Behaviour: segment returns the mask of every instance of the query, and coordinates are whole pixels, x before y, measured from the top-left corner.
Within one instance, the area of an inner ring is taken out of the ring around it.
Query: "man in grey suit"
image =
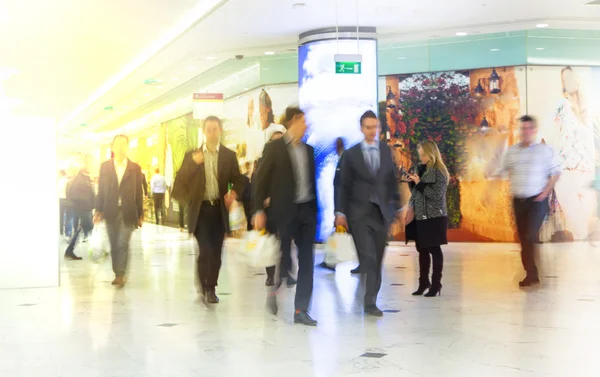
[[[388,229],[399,215],[399,196],[396,170],[392,157],[391,151],[387,145],[378,141],[379,120],[373,111],[366,111],[360,119],[361,129],[364,135],[364,140],[344,153],[344,161],[341,173],[341,185],[339,193],[339,201],[336,201],[336,225],[352,229],[357,249],[361,254],[361,273],[366,274],[366,291],[364,299],[364,306],[365,314],[379,317],[383,315],[382,311],[377,307],[376,302],[382,279],[382,264],[387,241]]]

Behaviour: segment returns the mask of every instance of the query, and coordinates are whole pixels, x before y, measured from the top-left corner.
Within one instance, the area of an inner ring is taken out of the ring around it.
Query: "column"
[[[316,175],[319,207],[317,235],[317,240],[325,240],[332,231],[334,218],[333,180],[338,159],[335,149],[335,140],[339,137],[343,137],[347,149],[363,139],[358,118],[368,109],[377,113],[377,52],[376,29],[372,27],[340,27],[332,27],[305,32],[299,36],[299,105],[305,112],[308,125],[306,141],[315,148]]]

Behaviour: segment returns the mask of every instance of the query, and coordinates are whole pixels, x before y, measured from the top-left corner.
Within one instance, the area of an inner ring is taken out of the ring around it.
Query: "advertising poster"
[[[447,196],[450,228],[449,234],[452,241],[489,241],[514,242],[516,238],[509,183],[505,180],[494,180],[488,178],[498,165],[507,147],[519,142],[518,118],[526,113],[537,118],[539,125],[539,141],[553,147],[562,162],[562,174],[550,199],[550,213],[541,229],[540,238],[541,242],[560,242],[589,240],[598,236],[598,209],[596,172],[600,164],[600,69],[589,67],[506,67],[460,71],[389,76],[385,78],[385,97],[380,104],[380,111],[385,118],[386,138],[393,150],[398,168],[408,170],[414,167],[417,160],[416,148],[420,140],[430,139],[437,142],[451,175]],[[401,183],[402,200],[406,202],[411,195],[406,183]]]

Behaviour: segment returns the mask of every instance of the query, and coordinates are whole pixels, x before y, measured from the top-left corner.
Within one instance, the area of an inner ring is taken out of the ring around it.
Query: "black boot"
[[[413,296],[419,296],[423,295],[425,291],[431,287],[431,283],[427,280],[423,281],[424,280],[420,280],[418,290],[412,293]]]
[[[443,256],[442,251],[440,246],[433,248],[429,248],[432,256],[433,273],[432,274],[432,284],[430,289],[426,295],[425,293],[425,297],[433,297],[441,295],[442,284],[441,284],[443,265]]]
[[[429,280],[429,273],[431,261],[429,249],[417,249],[419,253],[419,272],[420,276],[419,281],[419,286],[417,291],[413,292],[412,296],[418,296],[422,295],[429,287],[430,289],[431,284]]]

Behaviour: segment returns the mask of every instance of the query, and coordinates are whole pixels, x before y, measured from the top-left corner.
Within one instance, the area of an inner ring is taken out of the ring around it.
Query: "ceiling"
[[[547,23],[554,28],[600,29],[600,6],[582,6],[584,0],[404,0],[340,0],[336,12],[336,0],[99,0],[0,0],[0,67],[15,69],[18,73],[3,82],[7,97],[21,99],[23,103],[13,108],[16,113],[51,117],[62,120],[63,132],[79,130],[81,124],[107,124],[152,101],[157,101],[175,88],[238,54],[249,56],[263,55],[265,51],[282,52],[294,47],[299,33],[312,29],[336,24],[351,25],[359,24],[365,26],[376,26],[382,42],[412,39],[425,39],[454,36],[456,32],[484,33],[535,28],[536,23]],[[156,85],[144,85],[146,79],[160,80]],[[173,29],[183,24],[188,25],[174,34]],[[104,110],[108,105],[114,109],[108,113]]]

